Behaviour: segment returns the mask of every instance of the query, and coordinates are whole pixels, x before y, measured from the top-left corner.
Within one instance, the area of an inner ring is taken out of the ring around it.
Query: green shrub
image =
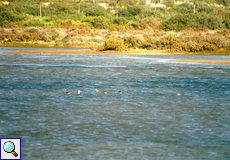
[[[65,28],[68,28],[73,26],[73,21],[71,20],[68,20],[64,21],[58,21],[58,26]]]
[[[193,6],[188,3],[183,3],[177,6],[176,4],[173,8],[173,10],[177,12],[176,13],[186,14],[193,13]]]
[[[21,22],[24,24],[21,24],[25,27],[42,27],[46,25],[41,21],[43,20],[37,19],[30,19],[26,21]]]
[[[142,41],[138,39],[132,36],[133,37],[128,37],[124,38],[124,45],[129,48],[139,48],[140,47],[142,42],[140,42]]]
[[[82,10],[81,8],[82,11],[82,13],[83,11],[86,16],[105,16],[107,13],[107,11],[105,10],[106,9],[98,5],[90,4],[83,3],[81,6]]]
[[[156,47],[152,47],[154,46],[150,43],[145,41],[144,40],[140,46],[140,48],[150,50],[154,49]]]
[[[114,18],[113,21],[114,24],[123,25],[127,24],[128,22],[128,20],[126,18],[122,17],[116,17],[118,18]]]
[[[130,25],[132,27],[135,29],[138,29],[139,27],[138,23],[136,22],[131,22]]]
[[[142,41],[141,46],[140,44],[140,48],[150,50],[157,49],[161,49],[156,47],[156,42],[158,41],[156,41],[151,38],[149,39],[146,41]]]
[[[127,8],[119,8],[118,14],[120,15],[118,16],[127,17],[133,17],[139,14],[140,14],[141,10],[140,7],[136,6],[130,6]]]
[[[188,27],[193,22],[191,17],[194,15],[188,14],[178,14],[172,17],[168,20],[164,21],[162,24],[162,29],[166,30],[166,31],[170,30],[174,30],[179,31],[186,27]]]
[[[204,29],[208,29],[206,28],[214,30],[216,29],[220,29],[224,28],[224,24],[222,23],[222,19],[217,15],[218,16],[214,15],[210,15],[205,13],[200,13],[202,14],[197,14],[195,18],[195,22],[196,22]]]
[[[73,7],[78,5],[74,4],[76,5],[74,5],[70,3],[61,3],[55,2],[57,3],[52,3],[48,6],[50,7],[43,7],[42,12],[43,10],[42,15],[47,16],[51,16],[57,14],[57,15],[60,14],[76,14],[77,10],[76,12],[76,8]]]
[[[12,22],[16,22],[24,20],[26,17],[23,15],[18,13],[14,13],[14,12],[12,9],[11,11],[9,7],[0,7],[0,27],[4,27],[5,26],[9,23]]]
[[[118,11],[118,16],[121,17],[127,17],[125,18],[131,17],[131,15],[127,9],[123,8],[119,8]]]
[[[125,3],[127,5],[135,5],[137,1],[135,0],[125,0],[124,4]]]
[[[108,39],[107,41],[106,39],[104,46],[100,49],[101,51],[110,50],[119,51],[123,51],[125,49],[124,42],[123,40],[113,39]]]
[[[98,16],[100,17],[89,17],[84,20],[84,21],[92,24],[94,26],[92,27],[103,29],[109,28],[110,21],[106,18],[102,16]]]
[[[230,29],[230,11],[227,13],[226,14],[223,19],[223,23],[225,26],[225,28]]]
[[[163,3],[164,4],[168,7],[173,7],[174,5],[174,0],[167,0],[163,1]]]
[[[136,6],[129,6],[127,9],[129,13],[133,16],[135,16],[141,13],[139,12],[141,11],[140,7]]]
[[[225,26],[229,26],[225,24],[224,25],[222,18],[218,16],[220,15],[215,15],[204,13],[200,13],[195,15],[193,14],[178,14],[163,22],[162,23],[161,27],[162,29],[167,31],[170,30],[180,31],[184,29],[190,28],[199,29],[206,30],[204,29],[209,29],[213,30],[225,28]]]
[[[151,17],[155,15],[156,13],[155,9],[153,7],[147,6],[141,6],[140,14],[141,18],[147,17]]]

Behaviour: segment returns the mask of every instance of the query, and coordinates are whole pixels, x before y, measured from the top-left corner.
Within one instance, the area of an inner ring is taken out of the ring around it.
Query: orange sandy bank
[[[17,50],[6,52],[9,54],[88,54],[107,55],[230,55],[230,52],[214,52],[208,53],[210,52],[192,53],[188,53],[182,52],[184,53],[176,52],[171,52],[164,50],[141,50],[143,49],[124,51],[105,51],[87,50],[67,50],[49,49],[36,50],[30,49],[32,50]]]
[[[210,64],[226,64],[230,65],[230,61],[226,61],[220,60],[222,61],[216,60],[172,60],[169,62],[174,62],[189,63],[195,63]]]
[[[73,50],[17,50],[8,52],[6,53],[10,54],[85,54],[104,55],[177,55],[188,55],[185,53],[173,53],[165,51],[157,51],[159,50],[154,51],[142,50],[124,51],[104,51],[86,50],[81,51]],[[230,64],[230,61],[209,60],[172,60],[170,62],[190,63],[195,63],[212,64]]]
[[[171,53],[164,51],[152,51],[142,50],[124,51],[104,51],[86,50],[81,51],[69,50],[14,50],[16,51],[6,52],[9,54],[87,54],[104,55],[164,55],[181,54],[179,53]]]

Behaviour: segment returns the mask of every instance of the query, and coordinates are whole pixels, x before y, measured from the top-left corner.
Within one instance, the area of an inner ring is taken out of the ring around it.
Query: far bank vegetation
[[[62,47],[90,48],[100,50],[113,50],[120,51],[134,49],[159,50],[166,50],[174,52],[191,52],[230,51],[230,0],[193,1],[176,3],[172,0],[152,1],[152,4],[146,5],[146,1],[122,0],[116,1],[112,0],[106,1],[92,1],[52,0],[43,2],[41,7],[42,9],[40,15],[40,3],[36,0],[12,0],[7,4],[0,4],[0,42],[1,46],[9,46]],[[156,7],[156,4],[162,4],[163,7]]]

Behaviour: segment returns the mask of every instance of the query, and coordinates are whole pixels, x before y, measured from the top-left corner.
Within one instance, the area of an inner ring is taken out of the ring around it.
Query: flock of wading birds
[[[81,90],[78,90],[77,93],[79,96],[81,94]],[[104,95],[108,94],[107,91],[103,91],[103,94],[106,94]],[[99,92],[99,88],[98,90],[96,87],[95,92]],[[66,92],[67,95],[70,95],[70,92]],[[122,94],[122,91],[117,92],[120,94]]]
[[[81,90],[78,90],[77,93],[79,96],[81,94]],[[103,95],[104,93],[105,95],[109,93],[107,91],[103,91]],[[99,88],[98,90],[96,87],[95,92],[99,92]],[[122,91],[120,91],[117,93],[121,95],[122,93]],[[70,92],[66,92],[67,95],[70,95]],[[177,93],[177,96],[180,96],[180,93]]]

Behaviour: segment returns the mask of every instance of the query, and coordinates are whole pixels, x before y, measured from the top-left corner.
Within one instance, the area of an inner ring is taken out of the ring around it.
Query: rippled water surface
[[[43,160],[52,159],[62,160],[69,159],[173,159],[230,159],[230,65],[221,65],[174,63],[168,61],[174,59],[225,60],[230,60],[230,56],[181,56],[177,55],[171,56],[149,56],[101,55],[22,55],[5,54],[1,52],[11,48],[0,48],[0,138],[22,138],[22,159],[26,160],[39,159]],[[82,91],[81,95],[77,95],[78,88]],[[99,89],[99,93],[94,92],[95,87]],[[103,90],[108,91],[107,95],[102,94]],[[117,94],[120,89],[123,95]],[[70,91],[70,95],[65,94]],[[181,95],[177,96],[178,91]]]

